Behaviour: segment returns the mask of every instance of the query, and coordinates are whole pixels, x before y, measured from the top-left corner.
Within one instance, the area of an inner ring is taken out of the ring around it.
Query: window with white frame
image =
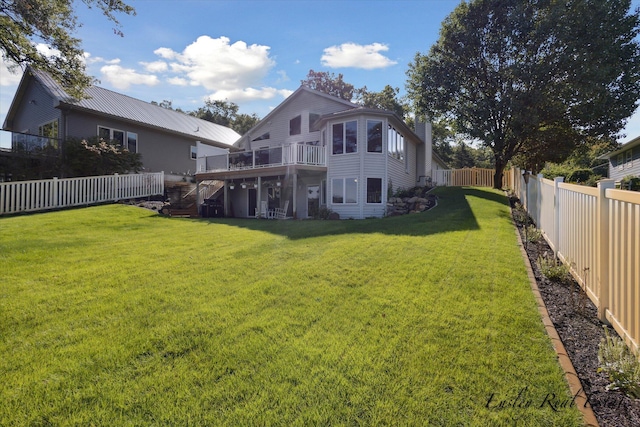
[[[290,128],[289,135],[297,135],[301,134],[301,116],[299,115],[290,120]]]
[[[367,152],[374,153],[382,153],[382,121],[367,120]]]
[[[138,137],[137,133],[129,132],[127,132],[127,145],[126,147],[129,152],[133,153],[137,153],[138,151]]]
[[[367,203],[378,203],[376,204],[382,203],[382,178],[367,178]]]
[[[122,147],[126,147],[125,144],[125,132],[121,130],[109,128],[108,127],[98,126],[98,137],[107,141],[117,141]]]
[[[332,181],[332,204],[353,204],[357,203],[358,190],[357,185],[357,178],[334,178]]]
[[[388,155],[399,160],[405,160],[405,145],[404,136],[394,128],[389,125],[388,130]]]
[[[630,150],[626,152],[625,168],[631,168],[633,165],[633,149]]]
[[[624,156],[623,154],[619,154],[617,157],[617,166],[618,170],[622,170],[624,167]]]
[[[334,124],[332,127],[332,154],[357,153],[357,121],[350,121],[348,122]]]
[[[197,146],[190,146],[190,158],[194,160],[197,159]]]

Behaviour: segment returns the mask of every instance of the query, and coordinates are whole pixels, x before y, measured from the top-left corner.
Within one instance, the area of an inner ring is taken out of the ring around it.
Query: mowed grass
[[[281,221],[222,219],[212,220],[168,219],[137,207],[110,205],[0,219],[0,425],[364,425],[509,426],[582,425],[536,308],[504,195],[487,189],[440,189],[439,207],[426,213],[358,221]]]

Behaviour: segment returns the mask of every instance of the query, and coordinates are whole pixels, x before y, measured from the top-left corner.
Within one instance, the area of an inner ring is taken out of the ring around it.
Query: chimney
[[[423,143],[418,149],[417,153],[418,157],[417,161],[418,181],[419,185],[425,185],[427,180],[424,179],[427,177],[431,178],[433,165],[432,132],[432,128],[431,123],[428,117],[416,117],[415,122],[416,129],[415,131]]]

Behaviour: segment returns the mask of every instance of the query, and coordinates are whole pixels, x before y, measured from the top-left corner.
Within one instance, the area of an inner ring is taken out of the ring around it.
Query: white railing
[[[250,151],[209,156],[205,157],[204,170],[199,170],[198,173],[207,172],[215,172],[233,170],[257,169],[287,165],[305,165],[326,166],[326,150],[324,146],[318,146],[303,144],[292,144],[292,145],[268,148],[258,149]]]
[[[39,211],[114,201],[164,194],[164,172],[157,173],[99,176],[58,179],[53,179],[0,183],[0,215]]]
[[[569,267],[573,275],[596,306],[601,320],[609,322],[638,355],[640,350],[640,193],[614,189],[614,180],[602,180],[595,188],[563,183],[563,178],[556,178],[553,182],[540,176],[530,176],[528,186],[524,181],[521,170],[514,168],[510,173],[510,185],[555,253]]]

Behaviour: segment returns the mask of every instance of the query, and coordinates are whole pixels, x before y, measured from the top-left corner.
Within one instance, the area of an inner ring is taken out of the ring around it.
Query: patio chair
[[[260,209],[256,208],[255,211],[255,219],[264,218],[266,219],[270,217],[270,213],[268,210],[268,206],[267,201],[261,201],[260,204]]]
[[[288,199],[285,203],[283,208],[275,208],[274,211],[274,218],[279,219],[285,219],[287,218],[287,214],[289,203]]]

